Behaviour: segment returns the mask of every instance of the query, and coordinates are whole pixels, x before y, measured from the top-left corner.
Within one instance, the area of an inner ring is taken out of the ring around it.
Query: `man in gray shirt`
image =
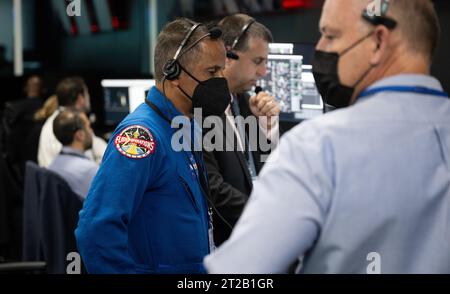
[[[297,270],[304,273],[450,273],[450,102],[439,81],[429,75],[432,56],[439,38],[439,24],[432,2],[428,0],[409,0],[373,1],[367,10],[367,1],[355,0],[327,0],[324,5],[320,25],[322,37],[317,45],[313,69],[318,88],[325,102],[340,109],[299,125],[281,139],[276,160],[269,160],[263,169],[248,203],[229,240],[215,252],[205,258],[206,269],[211,273],[284,273],[297,258],[303,260]]]
[[[98,164],[84,156],[85,151],[92,148],[93,132],[86,114],[74,109],[68,108],[57,115],[53,123],[53,130],[56,137],[63,145],[62,150],[49,167],[49,170],[53,171],[65,179],[73,191],[81,197],[85,198],[92,180],[98,169]]]

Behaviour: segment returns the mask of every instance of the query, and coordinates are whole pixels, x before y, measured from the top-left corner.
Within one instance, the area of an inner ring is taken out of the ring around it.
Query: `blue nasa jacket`
[[[207,200],[202,193],[197,166],[192,161],[192,153],[188,151],[175,151],[171,146],[172,135],[177,131],[148,105],[143,103],[123,120],[116,129],[109,143],[99,170],[93,181],[81,211],[78,226],[75,232],[78,248],[88,273],[205,273],[202,261],[209,251],[208,229],[209,225]],[[148,99],[169,119],[182,114],[154,87],[149,92]]]

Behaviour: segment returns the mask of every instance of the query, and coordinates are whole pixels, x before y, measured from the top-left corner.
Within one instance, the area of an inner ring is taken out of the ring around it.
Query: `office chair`
[[[73,192],[64,179],[55,173],[39,166],[29,160],[26,165],[24,193],[23,234],[23,261],[42,261],[46,263],[48,273],[66,273],[66,268],[67,264],[66,257],[68,253],[77,251],[76,242],[74,232],[78,222],[78,213],[82,206],[82,201],[78,195]]]

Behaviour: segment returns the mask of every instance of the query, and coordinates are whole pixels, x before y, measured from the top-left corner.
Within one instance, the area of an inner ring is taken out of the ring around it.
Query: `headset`
[[[208,36],[212,39],[217,39],[222,36],[222,31],[220,28],[216,27],[211,28],[207,33],[195,41],[183,51],[182,51],[184,47],[190,38],[198,27],[205,24],[199,23],[194,23],[180,44],[173,58],[166,62],[163,68],[164,79],[170,80],[174,80],[178,78],[181,73],[182,67],[178,61],[180,57],[190,50],[202,40]],[[232,227],[220,213],[217,209],[214,204],[211,200],[209,196],[210,190],[208,182],[202,183],[203,176],[205,173],[203,170],[202,165],[196,160],[197,164],[199,168],[199,175],[201,175],[199,179],[202,193],[205,197],[207,201],[214,210],[218,216],[225,224],[232,231]],[[161,111],[157,106],[147,99],[144,100],[156,113],[170,124],[171,122]]]
[[[218,27],[214,27],[209,30],[209,32],[199,38],[183,51],[182,51],[185,46],[198,27],[205,25],[201,23],[194,23],[180,44],[173,58],[166,62],[163,68],[163,74],[166,79],[171,81],[177,79],[181,73],[182,67],[178,61],[180,57],[190,50],[201,41],[205,38],[209,36],[213,39],[218,39],[222,35],[222,31]]]
[[[368,10],[368,8],[364,9],[362,13],[362,18],[371,24],[376,26],[378,25],[382,25],[386,27],[391,30],[392,30],[397,26],[397,22],[391,18],[390,18],[386,16],[390,5],[389,0],[382,0],[380,12],[381,12],[379,16],[375,15],[369,15]]]
[[[226,55],[227,57],[232,59],[237,60],[239,59],[239,56],[235,53],[231,51],[234,50],[241,39],[245,34],[253,23],[257,22],[256,21],[255,19],[251,19],[250,21],[243,26],[239,34],[234,40],[229,50],[227,50]]]

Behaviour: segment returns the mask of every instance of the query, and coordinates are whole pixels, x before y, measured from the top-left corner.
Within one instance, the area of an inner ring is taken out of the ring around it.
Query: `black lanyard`
[[[213,208],[218,217],[220,218],[231,231],[232,227],[219,212],[215,206],[211,199],[210,188],[209,183],[206,177],[207,175],[203,167],[202,155],[201,151],[191,151],[197,166],[199,174],[195,173],[197,179],[200,184],[201,191],[204,196],[209,204],[208,210],[208,214],[209,224],[210,229],[213,229],[213,223],[212,212],[211,208]],[[163,119],[171,125],[171,120],[168,119],[157,106],[147,99],[145,99],[146,104],[150,107]],[[191,161],[183,149],[183,153],[190,165]]]
[[[198,176],[196,172],[195,174],[197,179],[200,184],[202,192],[207,198],[209,201],[210,193],[210,189],[209,184],[205,177],[205,173],[201,159],[201,153],[198,151],[191,151],[198,169]],[[171,125],[171,121],[167,118],[157,106],[147,99],[145,99],[146,104],[152,108],[157,114]],[[187,157],[186,151],[183,150],[183,153],[188,161],[190,166],[192,166],[191,160],[190,159],[188,155]]]

